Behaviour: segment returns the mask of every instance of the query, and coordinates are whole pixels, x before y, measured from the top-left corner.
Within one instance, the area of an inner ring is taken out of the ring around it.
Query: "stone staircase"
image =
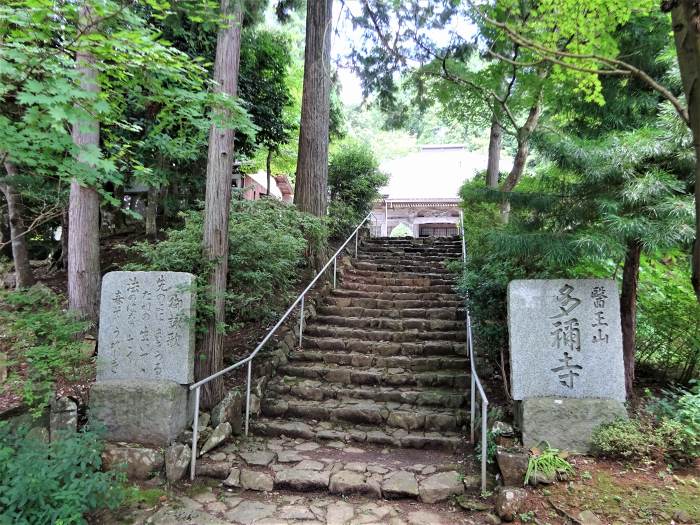
[[[462,257],[460,240],[452,238],[403,239],[376,238],[363,241],[358,257],[340,271],[340,283],[305,326],[302,347],[291,354],[288,363],[278,368],[276,376],[268,383],[261,405],[262,416],[252,422],[253,432],[262,436],[325,440],[344,443],[354,442],[402,448],[456,450],[461,443],[467,421],[469,370],[465,337],[463,305],[454,290],[454,278],[445,266],[445,261]]]

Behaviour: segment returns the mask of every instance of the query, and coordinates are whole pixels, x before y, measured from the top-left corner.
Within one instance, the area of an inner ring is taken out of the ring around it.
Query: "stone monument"
[[[194,321],[195,315],[194,276],[188,273],[174,272],[120,272],[107,273],[103,279],[101,297],[97,365],[97,381],[91,391],[90,415],[105,425],[109,440],[165,445],[175,439],[185,428],[189,420],[187,407],[188,393],[187,385],[194,380]]]
[[[508,320],[510,339],[511,379],[512,396],[517,403],[516,412],[526,447],[534,446],[544,440],[554,447],[576,452],[588,452],[592,430],[599,425],[625,415],[625,388],[619,301],[616,283],[611,280],[517,280],[510,283],[508,289]]]

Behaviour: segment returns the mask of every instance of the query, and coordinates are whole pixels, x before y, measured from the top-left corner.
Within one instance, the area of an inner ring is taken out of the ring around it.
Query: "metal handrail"
[[[476,370],[473,345],[472,326],[469,305],[468,295],[465,299],[467,344],[471,371],[470,378],[470,439],[473,444],[475,440],[476,393],[477,390],[479,394],[481,403],[481,484],[482,492],[486,491],[486,479],[488,448],[488,400]],[[464,232],[464,221],[463,212],[460,211],[463,268],[466,269],[466,244]]]
[[[302,343],[304,320],[304,308],[305,296],[312,288],[329,267],[333,264],[333,289],[337,283],[337,257],[346,247],[354,237],[355,243],[355,258],[358,254],[358,243],[359,231],[366,222],[374,215],[371,211],[357,226],[343,244],[328,261],[304,290],[291,305],[279,320],[261,341],[250,355],[234,364],[215,373],[191,385],[189,389],[195,391],[195,400],[192,443],[192,456],[190,468],[190,479],[194,480],[196,467],[198,432],[200,396],[200,390],[203,385],[247,363],[248,364],[246,390],[245,434],[248,436],[250,408],[250,389],[252,370],[252,361],[259,352],[294,310],[296,306],[300,304],[299,325],[299,347]]]

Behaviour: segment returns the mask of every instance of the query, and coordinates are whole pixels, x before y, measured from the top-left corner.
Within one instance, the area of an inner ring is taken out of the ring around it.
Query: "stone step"
[[[453,274],[449,275],[444,272],[397,272],[364,270],[355,268],[352,266],[343,270],[343,274],[347,274],[372,278],[374,277],[391,278],[400,278],[411,279],[424,278],[447,279],[456,280],[457,276]]]
[[[347,327],[397,331],[416,330],[425,331],[458,331],[464,328],[464,322],[456,320],[436,319],[406,318],[368,317],[347,317],[339,315],[317,315],[313,320],[309,322],[309,326]],[[446,310],[445,314],[454,313]]]
[[[407,330],[401,332],[385,330],[365,329],[360,329],[349,327],[340,327],[326,326],[318,324],[311,324],[304,328],[305,335],[319,337],[362,339],[370,341],[403,342],[401,343],[427,341],[449,341],[466,342],[466,333],[460,322],[460,329],[449,331],[429,331]]]
[[[424,408],[409,404],[401,404],[393,402],[377,402],[373,400],[339,399],[328,399],[322,402],[305,400],[286,395],[271,398],[263,398],[261,405],[262,414],[267,417],[286,418],[299,418],[305,420],[328,421],[336,421],[356,424],[398,428],[410,431],[418,430],[439,432],[446,431],[460,431],[467,421],[467,414],[466,410],[450,409]]]
[[[397,264],[428,265],[443,265],[446,261],[459,260],[459,258],[446,255],[424,255],[408,254],[402,255],[389,252],[382,252],[370,253],[360,252],[356,260],[361,261],[378,262],[382,261]]]
[[[468,355],[466,341],[418,341],[402,342],[372,341],[365,338],[356,338],[310,337],[305,335],[303,339],[303,345],[305,349],[320,349],[326,351],[344,351],[381,356],[418,356],[422,357],[437,356],[464,356]]]
[[[308,363],[292,362],[278,367],[278,373],[294,377],[340,383],[350,385],[405,386],[466,388],[469,380],[469,374],[465,370],[447,370],[420,372],[408,372],[401,368],[389,368],[373,367],[360,369],[352,366],[346,366],[333,363]]]
[[[463,299],[456,293],[445,294],[434,292],[417,293],[373,292],[354,290],[349,290],[337,288],[332,291],[330,298],[347,298],[377,301],[418,301],[418,306],[411,306],[421,308],[424,301],[437,302],[443,304],[458,301],[463,302]],[[368,308],[372,308],[372,305],[367,305]],[[379,304],[375,307],[379,308]]]
[[[429,265],[425,264],[418,264],[407,262],[403,262],[390,259],[384,259],[383,261],[361,260],[355,260],[352,264],[353,268],[364,270],[390,272],[394,273],[403,272],[430,273],[440,273],[448,275],[454,275],[440,262],[434,262]]]
[[[441,300],[410,299],[396,300],[390,300],[362,297],[353,297],[335,296],[335,294],[326,298],[326,306],[330,308],[336,307],[345,308],[356,308],[381,310],[387,312],[398,310],[399,311],[410,309],[430,310],[435,309],[459,309],[464,307],[464,300],[447,299],[448,296]]]
[[[455,301],[455,305],[460,305],[460,307],[452,306],[427,308],[415,307],[403,307],[388,306],[384,308],[370,308],[359,306],[339,306],[335,304],[323,305],[317,308],[317,312],[324,316],[336,316],[366,318],[413,319],[422,319],[461,320],[465,319],[466,311],[461,306],[459,302]],[[421,304],[421,301],[414,301],[415,304]],[[390,305],[394,302],[388,302]]]
[[[410,257],[414,255],[421,256],[445,256],[451,258],[457,258],[462,256],[461,246],[456,248],[450,247],[426,247],[404,246],[397,246],[397,247],[377,245],[369,245],[361,247],[361,252],[367,254],[397,254],[395,255]]]
[[[335,352],[323,350],[312,350],[305,349],[292,352],[289,356],[289,362],[313,362],[351,366],[358,369],[367,368],[398,368],[417,372],[447,370],[468,370],[469,362],[467,357],[444,356],[440,357],[388,356],[369,355],[364,353],[346,352]]]
[[[404,239],[400,238],[380,237],[375,237],[363,240],[362,245],[406,246],[459,246],[461,249],[461,237],[424,238],[410,238]]]
[[[356,275],[351,272],[341,272],[341,280],[343,283],[350,282],[355,282],[369,284],[378,284],[386,286],[419,286],[423,287],[427,286],[442,285],[454,286],[456,281],[454,277],[424,277],[410,278],[388,277],[380,275],[374,276]]]
[[[448,285],[416,286],[396,286],[390,285],[368,284],[360,282],[343,282],[341,286],[345,289],[367,291],[371,292],[374,291],[378,292],[382,291],[398,293],[423,293],[427,292],[448,294],[454,291],[454,285]]]
[[[262,417],[251,421],[251,429],[255,435],[272,437],[285,436],[291,438],[330,440],[341,443],[356,442],[360,447],[365,443],[372,445],[424,449],[457,450],[463,442],[463,434],[449,431],[437,432],[409,431],[399,428],[358,425],[353,425],[338,421],[334,422],[324,421],[318,422],[295,419],[281,419]]]
[[[304,400],[322,401],[329,399],[356,399],[373,400],[379,402],[391,402],[426,407],[455,408],[468,406],[468,394],[466,390],[462,393],[449,389],[408,387],[363,386],[359,388],[337,383],[324,382],[313,380],[301,380],[295,377],[283,376],[275,378],[268,383],[267,388],[268,395],[279,394],[288,394]]]

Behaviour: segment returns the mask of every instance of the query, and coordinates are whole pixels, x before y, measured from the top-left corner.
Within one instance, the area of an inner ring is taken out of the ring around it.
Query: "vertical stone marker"
[[[111,272],[104,276],[102,287],[97,365],[97,381],[92,387],[90,397],[90,418],[105,425],[107,440],[121,441],[164,446],[170,443],[186,428],[188,421],[188,384],[194,381],[194,321],[195,315],[194,276],[188,273],[172,272]]]
[[[180,384],[192,384],[194,375],[194,278],[192,274],[177,272],[120,272],[109,272],[103,279],[101,300],[97,376],[97,380],[128,379],[172,380]]]
[[[587,450],[591,431],[599,424],[624,415],[625,388],[619,301],[616,283],[611,280],[583,279],[565,280],[516,280],[508,284],[508,320],[510,343],[512,397],[521,402],[521,428],[526,446],[537,445],[540,440],[546,440],[554,447],[583,452]]]

